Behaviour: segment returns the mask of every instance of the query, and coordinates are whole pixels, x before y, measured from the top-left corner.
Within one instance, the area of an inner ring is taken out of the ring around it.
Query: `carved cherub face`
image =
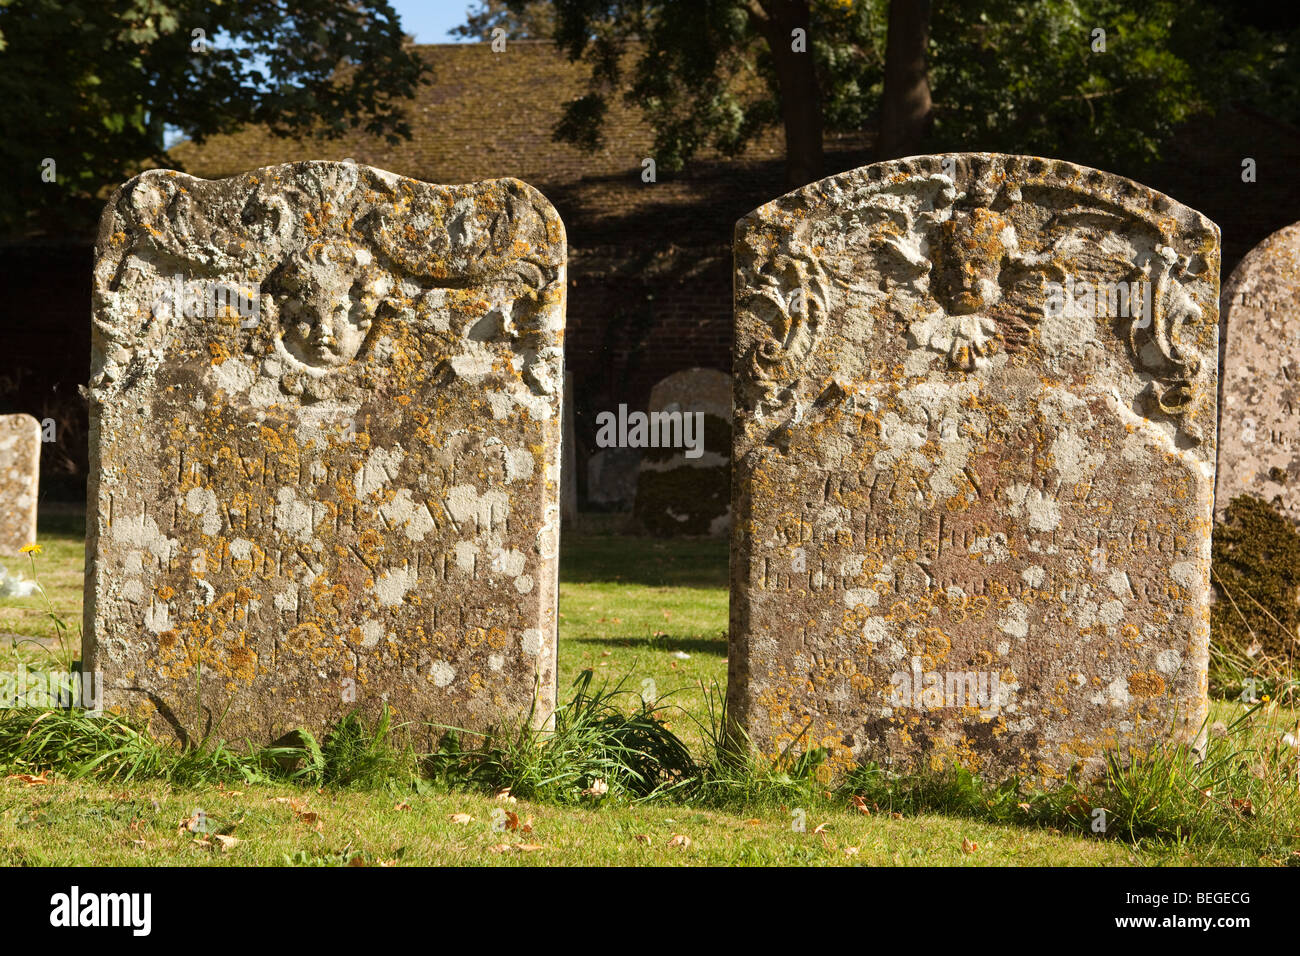
[[[1002,294],[999,279],[1003,257],[1015,244],[1013,227],[1005,218],[986,208],[976,208],[970,214],[948,220],[940,226],[940,240],[934,254],[934,266],[931,291],[952,315],[967,315],[976,313],[999,302]]]
[[[281,266],[277,279],[283,295],[278,305],[283,345],[292,356],[307,365],[330,368],[345,365],[356,357],[364,344],[379,306],[392,287],[392,277],[375,265],[369,252],[344,241],[314,243],[298,252]]]

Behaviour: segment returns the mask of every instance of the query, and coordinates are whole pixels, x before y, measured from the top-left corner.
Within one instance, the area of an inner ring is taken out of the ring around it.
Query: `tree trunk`
[[[918,151],[931,123],[932,106],[926,61],[931,8],[931,0],[890,0],[885,70],[877,158],[883,160],[912,155]]]
[[[823,174],[823,123],[812,52],[808,49],[810,24],[809,3],[805,0],[750,0],[749,11],[752,23],[766,41],[773,57],[786,142],[786,187],[793,189],[821,178]],[[792,30],[804,29],[803,52],[794,52]]]

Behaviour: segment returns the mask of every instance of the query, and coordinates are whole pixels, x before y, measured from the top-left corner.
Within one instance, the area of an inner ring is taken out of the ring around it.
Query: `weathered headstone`
[[[730,375],[714,369],[694,368],[671,374],[655,385],[650,394],[648,431],[658,446],[643,448],[638,475],[633,515],[638,525],[655,536],[700,535],[726,535],[730,527],[730,467],[732,384]]]
[[[729,704],[736,723],[766,758],[824,747],[837,771],[863,760],[937,770],[955,762],[991,774],[1056,779],[1073,767],[1095,771],[1105,752],[1194,737],[1207,709],[1208,589],[1214,453],[1219,244],[1217,227],[1202,215],[1130,180],[1063,162],[992,154],[949,154],[872,165],[817,182],[757,209],[736,226],[737,388]]]
[[[13,555],[19,553],[21,548],[36,543],[41,428],[38,420],[27,414],[0,415],[0,555]]]
[[[587,502],[595,507],[613,511],[626,511],[631,508],[635,497],[637,477],[641,453],[639,449],[611,447],[596,450],[589,456],[587,464]]]
[[[1224,286],[1221,302],[1221,346],[1223,351],[1216,500],[1216,517],[1221,519],[1231,499],[1246,493],[1270,501],[1293,520],[1300,522],[1300,326],[1295,319],[1300,313],[1300,223],[1273,233],[1244,257]]]
[[[385,701],[400,720],[431,721],[476,730],[524,717],[537,691],[536,719],[545,719],[554,707],[565,245],[562,223],[542,195],[515,179],[439,187],[350,163],[309,162],[266,168],[217,182],[156,170],[134,178],[115,193],[102,219],[95,270],[86,662],[105,674],[106,702],[191,738],[218,725],[221,737],[264,741],[300,727],[319,730],[355,707],[374,713]]]

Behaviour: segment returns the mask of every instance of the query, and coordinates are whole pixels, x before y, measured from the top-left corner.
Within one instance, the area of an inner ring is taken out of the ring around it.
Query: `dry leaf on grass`
[[[667,847],[680,847],[684,849],[689,848],[692,843],[691,839],[687,836],[683,834],[674,834],[667,843]]]
[[[830,825],[829,822],[818,825],[813,831],[814,835],[823,834],[826,832]]]
[[[848,856],[854,856],[859,854],[859,847],[850,846],[844,848],[844,853]]]
[[[861,813],[869,816],[871,812],[864,799],[858,795],[853,795],[852,800],[853,805],[856,810]]]
[[[497,801],[509,803],[516,803],[517,801],[515,797],[511,795],[510,788],[505,788],[497,793],[494,798]]]
[[[215,834],[214,838],[218,843],[223,852],[231,850],[241,842],[239,839],[232,836],[220,834]]]
[[[963,837],[961,849],[964,854],[970,854],[978,851],[979,847],[978,843],[965,838]]]
[[[55,782],[47,778],[47,772],[43,771],[40,775],[36,776],[28,774],[15,774],[9,775],[4,779],[9,780],[17,780],[28,786],[50,785]]]
[[[394,806],[394,810],[399,811],[409,811],[412,809],[410,804],[406,802],[399,802]]]
[[[467,824],[474,821],[474,817],[465,813],[454,813],[449,816],[450,821],[457,824]]]
[[[650,839],[649,835],[645,834],[637,834],[634,836],[634,840],[639,843],[648,844],[650,843]]]
[[[743,821],[744,825],[751,826],[757,826],[761,825],[761,820],[757,818],[751,818]]]

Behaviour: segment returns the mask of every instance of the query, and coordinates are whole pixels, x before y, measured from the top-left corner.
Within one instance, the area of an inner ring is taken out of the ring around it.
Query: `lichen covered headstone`
[[[554,708],[565,241],[561,221],[541,194],[514,179],[438,187],[351,163],[310,162],[266,168],[217,182],[155,169],[124,184],[104,212],[96,252],[92,370],[91,474],[85,652],[87,668],[104,672],[107,706],[135,714],[185,740],[206,733],[263,743],[301,727],[318,733],[355,708],[374,715],[386,702],[396,719],[447,724],[476,731],[524,718],[537,694],[535,720]]]
[[[1231,500],[1244,493],[1267,500],[1293,521],[1300,522],[1300,322],[1300,223],[1275,232],[1246,255],[1225,284],[1221,298],[1223,350],[1216,501],[1216,515],[1221,521]]]
[[[955,762],[977,771],[1056,780],[1073,768],[1095,772],[1108,750],[1125,754],[1159,740],[1192,740],[1206,712],[1209,557],[1213,481],[1219,247],[1217,226],[1192,210],[1124,178],[1062,162],[991,154],[950,154],[871,165],[817,182],[759,208],[736,226],[735,493],[728,693],[732,719],[767,759],[825,747],[836,772],[867,760],[901,769],[942,770]]]
[[[33,417],[25,414],[0,415],[0,555],[16,555],[22,548],[36,543],[40,452],[42,439],[40,422]]]
[[[643,447],[638,473],[633,513],[637,525],[655,536],[726,536],[730,526],[730,472],[732,380],[726,373],[710,368],[691,368],[671,374],[657,383],[651,391],[647,424],[652,447]]]

